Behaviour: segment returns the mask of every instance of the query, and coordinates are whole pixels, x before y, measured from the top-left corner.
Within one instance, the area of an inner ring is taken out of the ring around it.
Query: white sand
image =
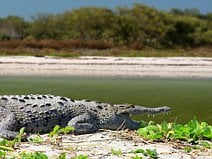
[[[50,76],[54,75],[58,76],[62,75],[66,76],[73,76],[77,75],[82,76],[116,76],[139,77],[181,77],[190,78],[194,77],[201,78],[212,78],[212,58],[190,57],[159,58],[148,58],[110,57],[93,57],[85,56],[77,58],[67,58],[45,57],[19,56],[2,56],[0,59],[0,75],[35,75]]]
[[[47,135],[42,135],[46,142],[40,144],[26,143],[21,143],[16,151],[17,152],[12,152],[11,156],[15,153],[24,151],[31,152],[40,151],[48,155],[50,159],[58,158],[59,154],[63,152],[67,153],[67,158],[71,158],[75,156],[83,155],[87,155],[89,159],[130,159],[135,156],[141,156],[145,158],[149,158],[144,156],[140,153],[136,154],[129,152],[141,149],[145,150],[148,149],[153,150],[155,149],[160,159],[191,159],[195,158],[202,159],[212,159],[212,150],[208,149],[194,149],[189,153],[187,153],[181,148],[187,145],[182,144],[157,142],[147,141],[143,140],[142,138],[138,136],[132,131],[127,132],[127,131],[104,131],[96,133],[75,136],[70,134],[57,137],[56,142],[50,143]],[[120,151],[121,153],[117,157],[111,150]]]

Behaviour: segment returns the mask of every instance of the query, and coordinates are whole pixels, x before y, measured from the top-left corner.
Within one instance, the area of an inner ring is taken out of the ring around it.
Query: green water
[[[162,120],[182,122],[182,123],[186,122],[196,115],[199,120],[206,121],[212,125],[212,79],[152,79],[130,78],[98,78],[86,77],[88,78],[76,77],[4,77],[0,77],[0,94],[52,94],[66,96],[75,99],[90,99],[100,101],[115,103],[130,103],[152,107],[166,105],[172,107],[173,110],[171,114],[167,115],[158,116],[154,118],[153,117],[143,116],[142,119],[149,120],[153,120],[159,122]],[[139,117],[133,117],[139,120]]]

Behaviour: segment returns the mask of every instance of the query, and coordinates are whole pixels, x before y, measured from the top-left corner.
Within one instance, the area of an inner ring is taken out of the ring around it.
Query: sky
[[[112,8],[112,9],[118,6],[126,6],[130,7],[131,6],[135,3],[142,3],[152,7],[154,7],[160,10],[169,10],[172,8],[177,8],[181,9],[190,8],[195,8],[199,9],[201,13],[205,14],[209,12],[212,12],[212,0],[0,0],[0,18],[2,18],[6,17],[10,15],[16,15],[24,18],[29,20],[32,16],[37,14],[38,13],[51,13],[53,14],[62,13],[65,11],[70,10],[74,8],[79,8],[83,6],[101,6],[105,7]]]

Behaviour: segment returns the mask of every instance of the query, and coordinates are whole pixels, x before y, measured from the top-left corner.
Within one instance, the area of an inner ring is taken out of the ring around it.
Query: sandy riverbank
[[[0,59],[0,75],[35,75],[50,76],[54,75],[59,76],[61,75],[66,76],[76,76],[74,75],[83,76],[115,76],[138,77],[181,77],[190,78],[194,77],[201,78],[212,78],[212,58],[201,58],[185,57],[163,58],[148,58],[112,57],[92,57],[86,56],[75,58],[68,58],[46,57],[19,56],[2,56]]]
[[[95,133],[91,134],[79,135],[78,136],[70,134],[56,137],[55,141],[50,142],[48,135],[40,135],[45,140],[40,144],[34,143],[25,142],[21,143],[16,151],[11,153],[9,156],[13,156],[18,153],[23,151],[28,152],[34,152],[38,151],[48,155],[49,158],[54,159],[58,158],[59,154],[66,152],[67,158],[72,158],[81,155],[86,155],[90,159],[130,159],[133,157],[137,156],[145,158],[150,158],[138,153],[136,154],[131,152],[139,149],[148,150],[155,150],[158,158],[163,159],[209,159],[211,158],[212,150],[203,148],[199,149],[192,149],[192,151],[188,153],[183,148],[186,146],[191,146],[187,143],[183,143],[165,142],[160,142],[146,141],[140,137],[136,135],[136,133],[132,131],[106,131],[102,131]]]

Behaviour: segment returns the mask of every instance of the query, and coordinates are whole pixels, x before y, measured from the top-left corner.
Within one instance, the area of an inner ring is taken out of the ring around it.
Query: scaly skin
[[[167,107],[149,108],[140,106],[136,106],[127,104],[121,104],[119,105],[92,101],[80,100],[73,100],[65,97],[49,95],[7,95],[3,96],[0,96],[0,137],[9,139],[13,139],[18,133],[17,131],[22,127],[25,127],[25,131],[28,133],[45,133],[51,131],[55,125],[59,125],[62,127],[69,125],[75,127],[74,134],[80,134],[91,133],[95,132],[99,129],[109,129],[114,130],[126,128],[131,129],[137,129],[139,126],[139,122],[130,119],[129,115],[141,115],[145,113],[153,114],[157,114],[169,112],[171,108]]]

